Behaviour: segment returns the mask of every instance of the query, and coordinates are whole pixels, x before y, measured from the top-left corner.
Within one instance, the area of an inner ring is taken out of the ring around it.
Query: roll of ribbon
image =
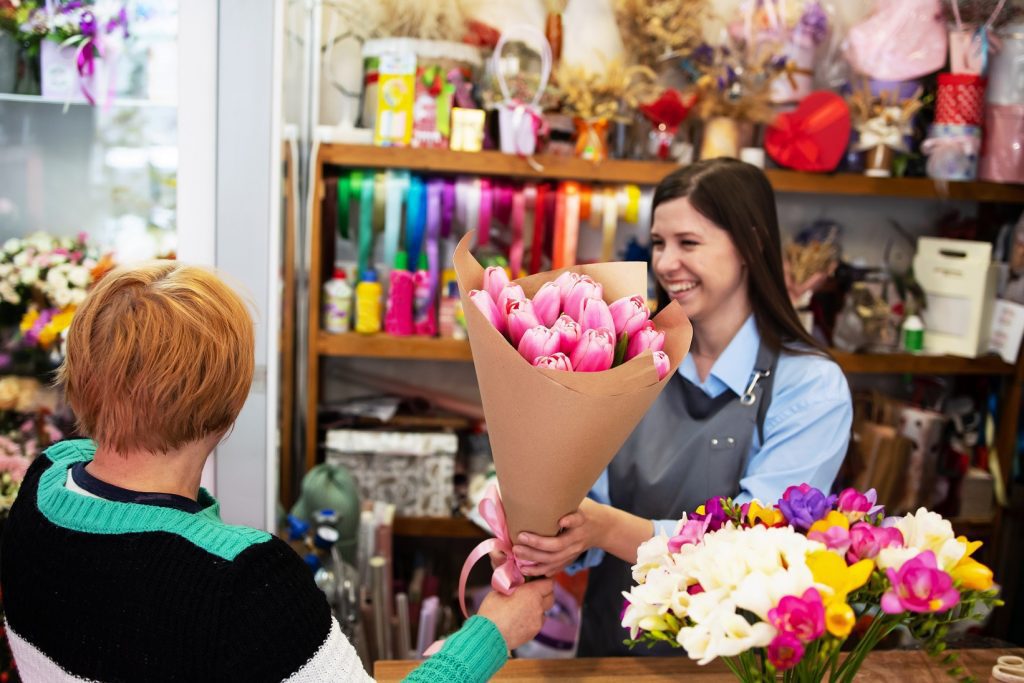
[[[480,192],[478,230],[478,246],[490,245],[490,237],[493,208],[493,190],[491,180],[487,178],[480,178],[479,181]]]
[[[405,249],[410,267],[415,268],[422,245],[426,219],[426,196],[423,178],[413,174],[410,178],[410,184],[407,199],[405,243]]]
[[[386,186],[386,190],[384,244],[384,260],[386,264],[393,264],[399,247],[401,232],[401,222],[406,195],[409,184],[409,178],[407,172],[397,171],[389,171]]]
[[[578,245],[579,226],[581,209],[581,199],[580,186],[574,182],[567,182],[565,186],[565,213],[564,217],[562,267],[570,267],[576,264]]]
[[[636,224],[639,218],[640,188],[634,184],[628,184],[625,188],[627,198],[627,202],[624,215],[625,222]]]
[[[604,207],[604,201],[606,189],[598,188],[593,188],[590,200],[591,209],[590,214],[590,227],[595,229],[601,227],[603,221]]]
[[[546,184],[538,184],[536,191],[536,200],[534,212],[534,223],[532,235],[530,269],[531,274],[541,272],[542,255],[544,250],[544,240],[546,228],[548,189]]]
[[[528,274],[534,272],[529,269],[529,264],[526,259],[527,252],[532,253],[532,248],[534,240],[534,228],[536,221],[537,187],[536,183],[526,183],[523,188],[524,202],[523,239],[523,256],[524,258],[523,267]]]
[[[374,199],[373,222],[373,228],[375,232],[382,232],[385,228],[385,205],[387,197],[387,181],[388,173],[384,171],[374,174]]]
[[[641,192],[639,202],[638,218],[637,225],[638,231],[649,232],[651,225],[651,220],[653,193],[653,188],[644,188]]]
[[[523,236],[526,207],[526,198],[524,190],[520,189],[513,192],[511,203],[511,214],[510,219],[511,239],[509,251],[509,265],[513,278],[518,278],[522,270],[524,249],[523,244]]]
[[[500,181],[493,182],[493,216],[502,224],[509,224],[511,218],[512,204],[514,193],[514,189],[511,183]]]
[[[616,192],[614,188],[606,187],[603,192],[602,233],[602,241],[601,262],[607,262],[613,260],[615,241],[619,217],[618,206],[616,199]]]
[[[455,191],[455,218],[461,230],[465,232],[470,229],[469,218],[469,208],[470,196],[472,192],[473,179],[468,177],[459,177],[456,182]],[[475,214],[473,220],[475,221],[476,217]]]
[[[357,261],[359,272],[359,278],[362,279],[363,274],[372,266],[373,240],[372,222],[374,201],[373,202],[374,182],[373,177],[354,172],[352,176],[353,180],[353,190],[356,186],[354,182],[358,179],[360,190],[359,213],[359,227]]]
[[[447,239],[450,235],[455,212],[455,181],[449,178],[444,178],[441,199],[441,213],[440,236]]]
[[[426,214],[426,250],[428,261],[430,296],[432,301],[438,288],[440,269],[440,259],[439,244],[442,220],[442,200],[446,180],[434,178],[428,182],[427,191]]]
[[[348,173],[344,173],[338,178],[337,185],[337,232],[342,239],[348,239],[349,235],[350,205],[351,207],[351,175]]]
[[[552,270],[563,268],[564,254],[565,226],[566,206],[566,183],[562,182],[557,187],[555,194],[555,201],[553,219],[553,237],[551,253],[552,265]]]
[[[592,189],[589,184],[581,183],[579,187],[579,221],[585,221],[591,217],[592,203]]]

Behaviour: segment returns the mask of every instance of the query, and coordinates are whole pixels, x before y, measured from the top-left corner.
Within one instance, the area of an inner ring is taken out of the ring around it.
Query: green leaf
[[[612,368],[622,364],[623,363],[628,343],[628,338],[625,332],[624,332],[619,335],[615,349],[615,353]]]

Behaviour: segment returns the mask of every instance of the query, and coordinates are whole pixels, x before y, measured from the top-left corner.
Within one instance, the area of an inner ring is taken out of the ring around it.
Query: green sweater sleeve
[[[442,649],[410,673],[404,680],[410,683],[478,683],[489,680],[504,664],[509,656],[504,638],[493,623],[485,617],[473,616],[454,634],[445,640]]]

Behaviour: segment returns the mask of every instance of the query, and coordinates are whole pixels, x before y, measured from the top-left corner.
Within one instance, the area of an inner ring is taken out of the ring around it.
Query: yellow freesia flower
[[[811,571],[816,583],[822,584],[831,589],[831,595],[824,595],[823,600],[826,606],[835,603],[845,603],[848,594],[864,585],[869,579],[874,568],[874,562],[869,559],[862,560],[848,567],[845,560],[837,554],[828,550],[811,553],[807,557],[807,566]]]
[[[975,590],[987,590],[991,588],[994,582],[992,569],[969,557],[964,557],[951,572],[952,578],[964,588]]]
[[[773,508],[765,508],[755,499],[750,502],[748,510],[748,520],[751,525],[755,525],[761,523],[768,527],[772,527],[781,526],[785,521],[784,515],[780,510]]]
[[[819,531],[823,533],[834,527],[840,527],[849,531],[849,521],[846,516],[841,513],[834,511],[830,511],[826,517],[813,523],[810,528],[809,532]]]
[[[975,551],[983,545],[983,541],[969,541],[966,537],[961,535],[956,538],[956,541],[962,544],[965,548],[965,552],[962,559],[964,559],[971,557]]]
[[[25,314],[20,324],[20,329],[22,333],[26,333],[32,328],[39,316],[39,312],[34,308],[30,308]]]
[[[844,638],[850,634],[856,622],[856,616],[851,607],[846,602],[833,602],[825,609],[825,614],[826,628],[829,633],[839,638]]]
[[[46,327],[53,327],[56,333],[60,333],[67,329],[70,325],[74,316],[76,308],[75,306],[69,306],[54,316]]]

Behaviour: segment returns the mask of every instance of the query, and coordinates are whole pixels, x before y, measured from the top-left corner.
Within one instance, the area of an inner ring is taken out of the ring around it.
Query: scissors
[[[1010,683],[1024,683],[1024,658],[1016,656],[1000,656],[992,670],[992,675],[995,680]]]

